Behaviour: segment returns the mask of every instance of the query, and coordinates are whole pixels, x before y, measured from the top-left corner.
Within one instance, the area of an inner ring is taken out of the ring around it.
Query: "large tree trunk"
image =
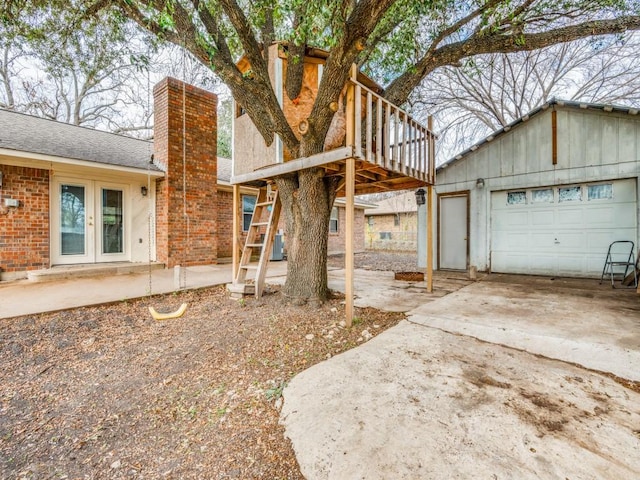
[[[327,250],[330,213],[335,199],[336,181],[330,178],[324,178],[324,169],[309,169],[276,180],[285,218],[285,230],[288,262],[287,277],[283,292],[287,296],[299,301],[323,301],[328,297],[327,264]]]

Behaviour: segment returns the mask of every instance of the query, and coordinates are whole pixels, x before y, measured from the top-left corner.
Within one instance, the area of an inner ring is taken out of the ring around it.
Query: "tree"
[[[124,22],[104,12],[98,16],[83,19],[81,28],[68,31],[59,29],[59,16],[66,14],[55,8],[55,14],[40,18],[26,6],[9,22],[0,22],[0,107],[72,124],[104,129],[116,133],[148,138],[153,135],[152,86],[161,79],[169,75],[205,89],[221,92],[218,135],[220,155],[231,157],[231,100],[214,73],[181,47],[146,38],[133,22]]]
[[[449,158],[494,131],[505,126],[553,98],[600,103],[622,103],[632,105],[640,105],[640,66],[637,61],[637,53],[640,48],[640,34],[622,36],[616,35],[578,40],[535,51],[482,55],[466,60],[461,67],[443,67],[429,77],[429,85],[422,85],[411,95],[412,111],[426,111],[435,117],[437,124],[442,125],[439,141],[439,151],[444,153],[441,158]]]
[[[153,51],[153,46],[146,42],[135,25],[124,23],[106,12],[83,20],[80,28],[68,30],[60,27],[69,21],[70,14],[53,6],[50,15],[41,16],[27,5],[8,20],[4,18],[0,26],[0,49],[3,58],[0,62],[0,104],[5,108],[68,123],[120,132],[133,132],[150,129],[151,112],[137,96],[144,87],[139,72],[147,67],[149,57]]]
[[[76,0],[70,4],[87,16],[106,8],[132,19],[153,35],[185,48],[217,74],[236,100],[243,106],[267,144],[271,144],[277,134],[293,158],[321,153],[333,114],[329,104],[337,101],[352,64],[356,63],[387,85],[385,98],[395,104],[402,105],[415,88],[435,69],[478,54],[534,50],[578,38],[640,28],[640,15],[629,4],[616,0],[550,2],[545,0],[493,0],[458,2],[451,0],[326,0],[315,2],[304,0],[256,0],[248,2],[233,0]],[[325,178],[321,169],[310,169],[276,179],[283,203],[289,256],[287,279],[283,291],[287,296],[323,300],[328,294],[326,260],[329,217],[336,193],[337,180]],[[286,81],[287,96],[294,99],[300,87],[302,62],[295,60],[303,54],[306,44],[330,49],[306,132],[299,141],[286,120],[270,83],[263,47],[276,40],[288,40],[291,46]],[[246,56],[254,75],[243,76],[235,64],[239,54]],[[8,16],[20,0],[8,2]],[[46,7],[53,2],[40,0]]]

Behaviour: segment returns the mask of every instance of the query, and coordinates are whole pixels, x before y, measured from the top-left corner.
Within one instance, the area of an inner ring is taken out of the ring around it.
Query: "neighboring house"
[[[552,100],[483,140],[439,167],[437,171],[437,256],[439,268],[466,270],[470,265],[482,271],[600,278],[609,244],[617,240],[630,240],[638,245],[638,178],[640,174],[640,118],[636,108]]]
[[[409,251],[417,251],[417,208],[415,191],[411,190],[396,193],[392,196],[376,202],[377,206],[365,212],[365,245],[367,249],[380,250]]]
[[[332,210],[329,228],[328,253],[343,253],[345,249],[346,219],[345,201],[344,198],[337,198],[334,203],[334,206]],[[354,239],[354,250],[357,252],[363,251],[366,247],[365,242],[365,217],[366,209],[374,208],[373,204],[360,200],[356,200],[355,205]]]

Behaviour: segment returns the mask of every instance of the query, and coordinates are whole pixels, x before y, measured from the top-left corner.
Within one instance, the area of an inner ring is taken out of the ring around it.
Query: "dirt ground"
[[[356,308],[356,320],[351,328],[344,327],[342,298],[335,298],[321,307],[284,305],[277,286],[270,286],[262,301],[249,298],[239,301],[230,299],[223,286],[96,307],[0,320],[0,479],[303,479],[290,442],[285,438],[283,426],[279,424],[283,387],[297,374],[326,359],[365,343],[401,321],[405,315]],[[356,268],[398,271],[416,271],[415,255],[362,253],[356,256]],[[190,304],[183,318],[157,322],[148,314],[148,304],[160,311],[174,310],[183,302]],[[329,266],[340,268],[345,260],[340,256],[329,257]],[[469,382],[487,384],[487,378],[474,376]],[[500,384],[489,384],[494,388],[505,390]],[[638,385],[625,385],[636,390]]]
[[[312,365],[362,343],[399,322],[405,316],[368,309],[357,309],[354,327],[344,328],[342,299],[335,298],[320,308],[284,306],[276,286],[260,301],[250,298],[239,301],[230,299],[222,286],[131,302],[0,320],[0,479],[64,479],[135,478],[203,479],[243,478],[303,479],[292,449],[278,422],[282,388],[293,376]],[[171,311],[185,301],[190,305],[183,318],[158,322],[153,320],[146,309],[150,304],[160,311]]]
[[[355,268],[367,270],[387,271],[398,272],[409,272],[424,271],[424,269],[417,268],[417,253],[400,252],[365,251],[355,254]],[[328,264],[330,268],[344,268],[344,254],[333,254],[328,257]]]

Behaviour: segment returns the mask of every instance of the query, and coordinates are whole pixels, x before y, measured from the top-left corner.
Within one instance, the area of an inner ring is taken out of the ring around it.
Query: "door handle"
[[[554,240],[554,244],[560,244],[560,242],[556,237]]]

